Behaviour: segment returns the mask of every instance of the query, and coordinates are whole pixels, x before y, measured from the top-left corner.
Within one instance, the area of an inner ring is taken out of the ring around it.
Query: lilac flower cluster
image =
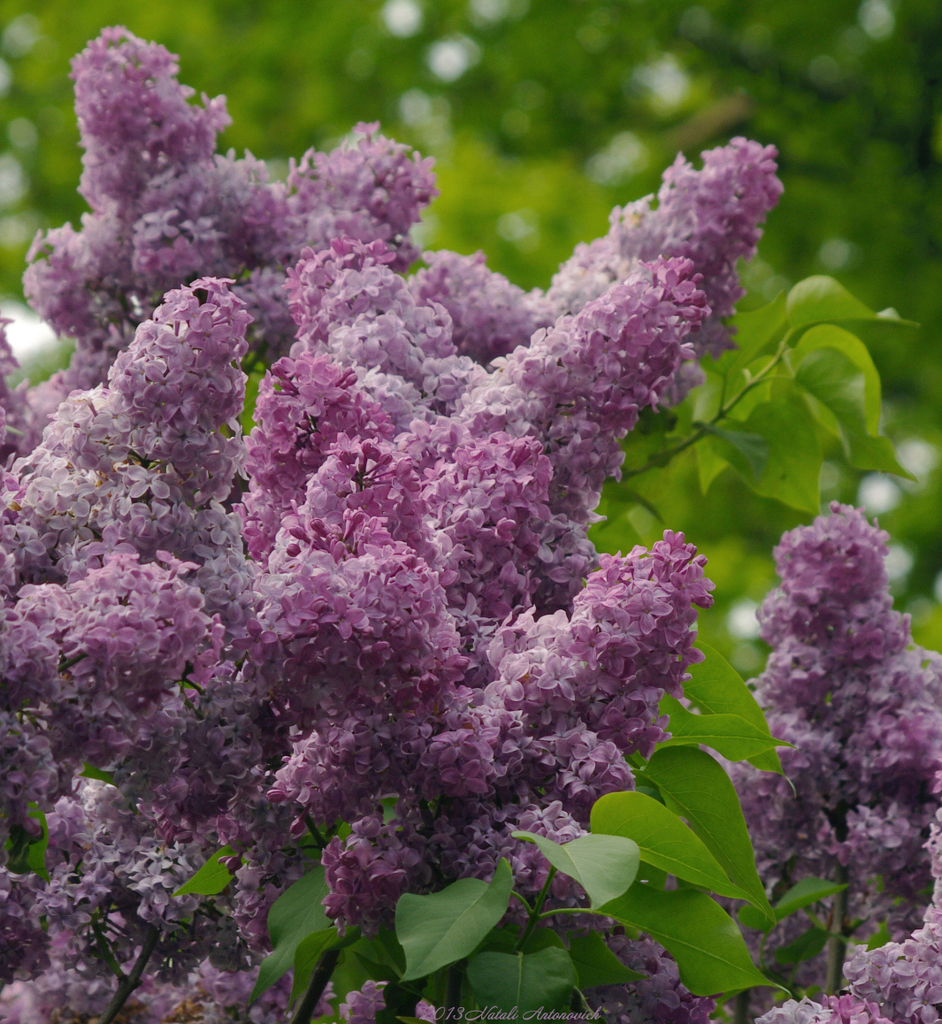
[[[858,999],[851,995],[825,997],[820,1003],[806,997],[800,1001],[789,1000],[762,1015],[757,1021],[763,1024],[894,1024],[893,1020],[887,1018],[878,1004],[871,1001]]]
[[[419,254],[407,233],[435,192],[429,163],[377,134],[377,125],[357,125],[353,139],[327,155],[310,150],[292,166],[286,182],[270,181],[264,163],[250,156],[215,155],[216,135],[231,122],[222,97],[191,104],[193,90],[176,82],[177,59],[160,45],[139,40],[124,28],[109,28],[72,61],[84,166],[80,191],[91,208],[78,232],[69,225],[36,236],[23,284],[30,303],[58,333],[76,339],[76,352],[70,368],[29,396],[37,421],[31,441],[34,445],[45,418],[73,388],[89,389],[105,379],[110,364],[132,339],[136,326],[149,318],[167,290],[205,276],[232,277],[253,319],[252,346],[276,357],[288,348],[295,329],[284,303],[285,271],[306,244],[321,248],[340,235],[389,242],[396,270],[404,270]]]
[[[22,844],[48,822],[47,878],[0,866],[0,981],[11,982],[3,1006],[22,1024],[45,1023],[52,1007],[90,1014],[107,1002],[110,957],[126,968],[155,933],[157,945],[133,1007],[139,1021],[240,1019],[253,967],[267,947],[266,915],[273,901],[311,866],[301,843],[322,845],[327,914],[342,928],[387,926],[402,892],[431,892],[460,877],[490,878],[500,857],[508,857],[520,892],[537,893],[549,870],[537,847],[510,837],[519,828],[565,842],[585,835],[594,800],[635,785],[626,755],[648,755],[667,734],[657,703],[665,693],[682,697],[698,610],[712,603],[702,555],[672,530],[651,548],[600,557],[587,537],[605,478],[619,475],[622,437],[675,391],[683,364],[711,345],[738,294],[732,263],[753,251],[763,216],[779,193],[771,151],[741,140],[706,155],[703,172],[680,163],[667,174],[657,210],[621,218],[605,244],[618,249],[619,269],[580,271],[595,259],[576,254],[547,293],[523,293],[475,257],[427,253],[427,269],[402,277],[417,253],[406,233],[435,191],[428,164],[367,126],[331,155],[307,153],[282,183],[270,183],[259,161],[214,155],[216,134],[228,122],[222,98],[193,105],[170,53],[110,28],[73,62],[84,162],[81,189],[93,212],[36,240],[25,282],[31,302],[55,329],[78,343],[72,366],[40,389],[0,393],[6,423],[16,427],[0,482],[0,831]],[[619,936],[612,948],[650,980],[601,995],[623,1018],[702,1022],[713,1004],[687,994],[663,950]],[[212,901],[171,893],[225,843],[233,882]],[[246,358],[272,361],[260,384],[250,437],[241,437]],[[383,995],[375,984],[347,997],[342,1017],[373,1020]],[[288,1000],[283,982],[252,1009],[252,1021],[275,1020]],[[584,906],[581,888],[561,874],[551,887],[551,906]],[[566,280],[589,276],[576,301]]]
[[[651,209],[651,196],[612,211],[608,235],[587,244],[581,244],[555,277],[547,296],[556,314],[575,312],[607,290],[612,283],[624,277],[634,265],[657,255],[691,258],[702,275],[711,315],[691,338],[698,351],[717,355],[731,346],[730,335],[722,320],[733,312],[736,301],[744,295],[735,266],[739,258],[752,259],[761,233],[759,225],[777,202],[783,188],[774,173],[776,150],[739,137],[727,146],[703,153],[704,167],[698,172],[680,155],[663,176],[663,183],[657,194],[658,207]]]
[[[711,998],[692,996],[680,982],[676,963],[657,943],[649,939],[633,941],[622,935],[608,940],[612,950],[627,967],[648,977],[632,986],[601,986],[589,996],[589,1006],[613,1024],[639,1024],[643,1022],[656,1022],[660,1024],[707,1024],[717,1003]]]
[[[869,919],[871,929],[888,914],[891,930],[904,935],[921,909],[922,893],[930,883],[930,858],[924,847],[937,805],[930,792],[942,762],[942,658],[912,645],[908,617],[893,611],[884,564],[887,535],[852,507],[833,505],[831,514],[786,534],[774,553],[782,582],[766,599],[759,612],[761,635],[773,648],[765,671],[756,682],[756,697],[766,709],[771,732],[795,745],[780,752],[783,765],[797,793],[797,800],[787,780],[740,765],[731,767],[755,845],[758,867],[770,891],[778,892],[805,876],[834,878],[839,866],[849,879],[849,917]]]
[[[942,1013],[942,854],[942,810],[936,816],[926,848],[931,860],[931,874],[935,884],[934,896],[921,925],[909,936],[869,950],[862,946],[857,947],[844,966],[850,992],[858,998],[878,1003],[884,1015],[896,1024],[934,1024]],[[942,788],[942,774],[934,787],[937,792]]]

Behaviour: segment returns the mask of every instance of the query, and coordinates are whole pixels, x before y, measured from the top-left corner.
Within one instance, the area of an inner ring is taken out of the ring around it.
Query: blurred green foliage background
[[[902,339],[900,331],[867,340],[884,382],[884,425],[918,483],[851,470],[835,448],[822,468],[821,497],[864,504],[893,535],[889,565],[900,607],[912,612],[917,640],[942,647],[942,133],[942,5],[935,0],[707,0],[693,7],[688,0],[324,0],[195,0],[132,5],[111,0],[0,0],[0,293],[18,300],[25,251],[36,230],[80,219],[78,135],[72,111],[68,59],[104,26],[119,23],[181,55],[181,80],[210,95],[225,93],[234,122],[220,142],[269,160],[276,175],[308,147],[330,148],[359,120],[380,120],[386,132],[435,156],[441,193],[420,227],[423,245],[466,252],[485,249],[490,265],[523,286],[544,285],[575,244],[605,232],[610,208],[656,190],[661,172],[680,149],[690,158],[741,133],[778,146],[785,194],[770,218],[758,257],[744,272],[748,309],[809,274],[830,273],[875,310],[891,306],[924,326]],[[703,497],[691,457],[684,456],[642,487],[668,526],[682,530],[708,554],[718,603],[702,622],[705,634],[746,673],[762,666],[752,610],[775,580],[770,551],[782,531],[809,517],[753,494],[728,469]],[[613,517],[597,534],[598,545],[614,550],[656,538],[663,525],[613,486],[603,504]]]

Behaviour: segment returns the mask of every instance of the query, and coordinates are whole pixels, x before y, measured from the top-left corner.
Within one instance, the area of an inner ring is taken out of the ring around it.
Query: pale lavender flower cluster
[[[820,1003],[808,998],[800,1000],[789,1000],[767,1012],[757,1020],[757,1024],[818,1024],[895,1024],[883,1012],[881,1006],[874,1002],[856,998],[852,995],[824,997]]]
[[[766,599],[759,612],[761,635],[773,648],[765,671],[756,682],[756,697],[766,709],[771,732],[795,745],[779,752],[786,773],[797,792],[797,799],[786,779],[739,765],[731,767],[755,845],[758,867],[770,891],[778,892],[807,875],[833,879],[839,864],[849,877],[850,917],[868,917],[872,928],[889,913],[891,930],[900,935],[910,930],[930,880],[930,858],[924,847],[937,804],[930,792],[942,761],[942,658],[912,645],[908,617],[893,611],[884,563],[887,535],[852,507],[833,505],[831,514],[786,534],[775,552],[781,583]]]
[[[674,164],[664,172],[657,208],[651,208],[651,196],[612,211],[608,235],[577,247],[573,257],[562,266],[546,296],[556,314],[576,312],[628,273],[639,262],[659,256],[690,257],[704,278],[704,288],[712,314],[690,338],[699,353],[719,354],[731,345],[729,331],[721,322],[733,312],[736,301],[744,294],[736,269],[738,259],[752,259],[761,233],[759,226],[778,200],[783,187],[775,175],[775,149],[740,137],[726,145],[703,153],[704,167],[698,172],[679,154]]]
[[[419,255],[407,233],[435,192],[430,164],[378,134],[376,125],[357,125],[353,139],[327,155],[310,150],[292,166],[286,182],[270,181],[264,163],[247,154],[243,160],[215,154],[217,134],[231,122],[223,97],[192,104],[193,90],[176,82],[177,59],[160,45],[139,40],[124,28],[109,28],[72,61],[84,166],[80,191],[91,207],[78,232],[69,225],[36,236],[23,284],[30,303],[59,334],[75,338],[77,348],[71,367],[29,396],[39,433],[46,417],[73,388],[89,388],[105,379],[111,361],[130,341],[137,325],[148,319],[167,290],[205,276],[237,278],[236,292],[247,304],[253,320],[252,345],[272,357],[286,351],[295,329],[284,303],[284,273],[306,244],[321,248],[340,235],[389,243],[396,268],[403,271]]]
[[[273,901],[312,864],[300,842],[320,844],[329,892],[323,906],[341,928],[387,925],[402,892],[429,892],[461,877],[491,878],[500,857],[508,857],[521,892],[538,892],[549,868],[538,848],[510,837],[519,828],[566,842],[586,834],[592,802],[635,785],[626,755],[647,754],[668,734],[657,704],[665,693],[682,697],[698,609],[712,603],[702,555],[672,530],[651,548],[600,557],[587,536],[605,479],[619,476],[621,445],[643,408],[661,405],[739,295],[731,266],[753,251],[763,217],[779,192],[771,151],[741,140],[707,155],[703,172],[680,163],[667,174],[658,209],[619,219],[607,242],[623,262],[585,275],[578,253],[546,294],[522,292],[475,257],[428,253],[426,270],[402,277],[417,253],[406,234],[435,190],[428,163],[362,125],[355,140],[326,155],[309,152],[279,185],[255,159],[214,156],[216,134],[228,122],[222,98],[193,105],[169,52],[110,28],[73,63],[84,156],[82,192],[92,207],[79,232],[67,226],[36,239],[25,284],[35,308],[78,345],[72,366],[43,388],[0,394],[5,422],[17,427],[0,483],[0,830],[23,848],[47,813],[49,877],[0,867],[0,978],[12,982],[3,1003],[19,1024],[45,1024],[53,1008],[91,1014],[106,1003],[109,948],[127,965],[155,928],[160,936],[133,1011],[144,1022],[241,1020]],[[619,938],[612,948],[650,981],[603,995],[627,1020],[702,1021],[710,1008],[680,987],[674,963],[656,945]],[[222,844],[234,879],[213,901],[171,893]],[[272,361],[260,385],[251,436],[241,436],[246,357]],[[349,995],[341,1016],[371,1021],[383,1003],[380,985]],[[256,1024],[284,1016],[287,978],[251,1009]],[[549,897],[558,906],[584,906],[580,887],[558,874]],[[578,301],[566,299],[568,279],[582,276]]]

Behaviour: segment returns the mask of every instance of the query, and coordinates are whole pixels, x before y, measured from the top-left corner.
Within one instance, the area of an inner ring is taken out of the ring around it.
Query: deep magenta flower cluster
[[[407,232],[435,191],[429,164],[366,126],[331,155],[307,153],[281,185],[255,159],[214,156],[216,134],[228,122],[222,98],[193,105],[166,50],[110,28],[73,62],[84,162],[81,190],[91,207],[79,232],[67,226],[37,238],[25,284],[34,308],[78,345],[71,367],[43,387],[0,394],[10,434],[0,491],[0,836],[18,851],[48,823],[47,880],[10,863],[0,869],[0,981],[11,983],[2,1005],[21,1024],[46,1021],[52,1009],[97,1013],[108,998],[108,948],[126,969],[155,928],[159,943],[136,1000],[142,1024],[187,1012],[192,1020],[242,1019],[253,967],[267,947],[266,911],[311,864],[305,845],[320,842],[329,891],[323,906],[341,928],[387,925],[402,892],[430,892],[462,877],[490,878],[500,856],[510,859],[518,890],[535,894],[546,880],[546,859],[510,834],[521,828],[564,842],[585,834],[593,801],[634,785],[626,755],[648,754],[667,733],[657,705],[664,692],[682,696],[698,611],[712,602],[702,555],[671,530],[651,548],[600,557],[587,537],[604,481],[620,472],[620,442],[643,410],[668,400],[684,366],[709,347],[739,294],[733,264],[753,252],[761,221],[780,191],[770,150],[741,140],[707,154],[702,172],[680,162],[667,173],[658,208],[618,217],[601,264],[578,253],[547,292],[523,293],[475,257],[427,253],[425,270],[402,276],[417,254]],[[656,944],[617,937],[612,949],[650,981],[598,994],[616,1020],[703,1021],[713,1005],[681,987],[673,962]],[[192,871],[226,843],[234,882],[215,900],[171,896]],[[260,384],[251,435],[241,435],[246,372],[262,358],[271,363]],[[348,997],[342,1016],[373,1020],[383,992],[374,985]],[[276,1020],[289,991],[281,982],[252,1011],[252,1021]],[[579,907],[582,890],[558,875],[550,899]]]
[[[853,507],[833,505],[831,514],[784,535],[774,554],[781,582],[759,609],[762,637],[773,647],[766,670],[756,681],[756,697],[765,708],[772,733],[795,745],[780,751],[782,764],[797,792],[796,800],[786,779],[739,765],[731,767],[755,845],[758,867],[769,889],[778,892],[807,875],[833,879],[839,865],[846,871],[850,889],[850,917],[870,919],[872,929],[888,914],[890,929],[900,936],[908,933],[924,907],[924,892],[931,883],[930,858],[924,847],[937,807],[932,785],[942,762],[942,658],[912,644],[908,617],[894,611],[884,564],[887,536]]]

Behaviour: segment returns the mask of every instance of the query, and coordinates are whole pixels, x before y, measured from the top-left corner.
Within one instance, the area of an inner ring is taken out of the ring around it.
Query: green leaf
[[[566,948],[560,936],[552,928],[546,927],[541,927],[534,930],[526,941],[521,951],[525,953],[537,952],[550,946],[554,946],[562,949]]]
[[[834,883],[827,880],[813,877],[806,877],[790,888],[776,903],[774,909],[776,920],[780,921],[796,911],[846,889],[848,885]]]
[[[615,955],[598,932],[592,931],[585,935],[572,934],[569,939],[569,950],[571,959],[578,975],[577,982],[580,988],[590,988],[603,985],[624,984],[632,981],[644,979],[645,975],[627,968]]]
[[[753,311],[738,313],[731,319],[731,325],[737,328],[734,338],[738,348],[725,354],[718,363],[717,370],[724,373],[727,381],[733,382],[738,374],[756,358],[781,333],[786,321],[786,298],[783,291],[767,305]]]
[[[789,292],[786,302],[787,317],[794,327],[810,323],[848,319],[874,319],[877,315],[833,278],[823,275],[816,275],[798,282]]]
[[[380,948],[387,959],[397,970],[400,975],[404,972],[406,964],[404,952],[394,931],[383,926],[379,931],[374,940],[374,944]]]
[[[289,999],[289,1004],[307,988],[313,970],[321,954],[330,948],[339,937],[336,927],[331,927],[311,934],[305,937],[297,946],[294,959],[293,983]]]
[[[775,921],[779,922],[799,910],[847,888],[845,884],[839,884],[813,877],[807,877],[792,886],[776,903],[773,908]],[[738,915],[740,922],[746,926],[761,931],[769,931],[773,926],[752,907],[742,907]]]
[[[807,355],[822,348],[831,349],[841,353],[849,359],[864,376],[864,396],[866,432],[872,435],[877,434],[882,410],[880,377],[868,349],[858,337],[843,328],[833,325],[818,325],[808,330],[790,353],[789,360],[793,367],[798,367]]]
[[[866,947],[868,951],[881,947],[893,940],[888,930],[886,920],[882,921],[878,930],[871,935],[867,941]]]
[[[659,890],[636,884],[626,893],[599,911],[645,932],[666,948],[677,962],[681,981],[693,994],[704,996],[736,991],[749,987],[773,984],[761,974],[754,965],[739,928],[724,910],[706,894],[695,889]]]
[[[887,472],[913,481],[917,478],[902,466],[897,459],[895,448],[890,440],[883,436],[872,437],[864,434],[854,434],[843,430],[848,460],[856,468]]]
[[[221,858],[232,856],[235,852],[230,845],[226,845],[210,857],[204,864],[184,885],[174,892],[173,897],[188,894],[215,895],[223,891],[230,882],[233,876],[225,865],[219,863]]]
[[[695,646],[705,654],[705,660],[689,667],[690,679],[684,685],[684,695],[703,711],[712,714],[735,714],[771,736],[764,714],[743,679],[722,655],[704,642],[698,641]],[[747,759],[754,767],[783,774],[783,770],[777,753],[771,752]]]
[[[728,897],[749,900],[749,895],[737,885],[731,883],[724,870],[700,838],[672,811],[652,798],[637,792],[609,793],[596,801],[591,812],[591,832],[628,837],[636,842],[640,850],[641,859],[669,873]]]
[[[508,862],[502,858],[489,885],[478,879],[461,879],[441,891],[424,896],[405,893],[399,900],[395,912],[396,934],[407,958],[403,981],[423,977],[470,954],[506,912],[512,886],[512,873]]]
[[[756,493],[774,498],[792,507],[817,514],[820,504],[818,485],[822,456],[816,432],[810,422],[806,406],[790,387],[773,400],[756,406],[742,425],[745,431],[764,438],[768,449],[768,458],[762,473],[757,480],[730,459],[745,481]]]
[[[561,1011],[566,1009],[576,980],[575,970],[567,950],[555,947],[549,947],[538,952],[529,954],[518,953],[482,952],[469,961],[467,970],[468,978],[479,1006],[507,1011],[517,1009],[520,1015],[536,1010]]]
[[[366,956],[356,949],[354,952],[357,958],[363,965],[366,969],[370,978],[375,981],[397,982],[401,977],[401,972],[397,971],[393,966],[385,963],[380,963]]]
[[[913,478],[896,460],[892,444],[887,438],[869,435],[865,397],[866,384],[864,374],[844,353],[829,347],[819,347],[805,355],[795,373],[794,381],[831,412],[839,425],[848,459],[857,468],[882,470]]]
[[[79,777],[94,779],[114,785],[114,777],[112,772],[102,770],[87,762],[83,762],[83,770],[79,775]]]
[[[698,477],[702,494],[706,495],[714,480],[730,464],[719,452],[719,445],[712,446],[707,439],[695,445],[694,449],[696,454],[698,471]]]
[[[713,451],[734,466],[748,481],[759,481],[764,473],[769,459],[770,449],[768,440],[763,436],[753,432],[723,429],[707,423],[699,424],[711,437]]]
[[[277,981],[292,967],[298,945],[309,935],[330,928],[332,923],[327,917],[321,902],[329,891],[324,878],[324,868],[319,865],[287,889],[273,904],[268,915],[268,928],[273,950],[260,966],[256,983],[250,996],[250,1003]]]
[[[22,825],[13,824],[3,848],[7,851],[7,869],[14,874],[24,874],[35,873],[48,883],[49,875],[45,865],[45,855],[48,845],[48,828],[45,814],[32,802],[28,815],[39,822],[41,829],[40,837],[33,837]]]
[[[701,839],[733,882],[748,894],[750,903],[761,909],[770,920],[773,914],[757,871],[751,842],[735,788],[724,770],[716,760],[704,751],[689,746],[658,749],[651,757],[644,774],[645,780],[656,783],[669,808],[684,818]]]
[[[383,990],[384,1006],[376,1012],[375,1024],[395,1024],[400,1015],[410,1015],[415,1013],[416,1006],[420,997],[412,986],[404,986],[391,981]]]
[[[811,927],[791,943],[775,950],[775,959],[781,965],[796,963],[811,959],[819,954],[827,943],[830,933],[824,929],[816,927]]]
[[[660,703],[660,713],[671,715],[669,729],[673,737],[659,745],[663,746],[694,745],[702,744],[711,747],[731,761],[743,761],[774,749],[778,745],[788,745],[737,715],[729,714],[693,714],[674,697],[665,694]]]
[[[609,833],[602,835],[588,835],[561,845],[541,836],[524,831],[512,832],[513,837],[534,843],[557,870],[577,881],[589,896],[593,908],[624,893],[636,879],[639,862],[639,848],[630,837],[625,838],[623,833]]]
[[[45,865],[45,857],[48,846],[49,836],[46,815],[36,807],[28,811],[29,816],[38,820],[41,826],[42,833],[40,838],[30,843],[27,860],[29,870],[41,877],[44,881],[49,882],[50,878]]]

